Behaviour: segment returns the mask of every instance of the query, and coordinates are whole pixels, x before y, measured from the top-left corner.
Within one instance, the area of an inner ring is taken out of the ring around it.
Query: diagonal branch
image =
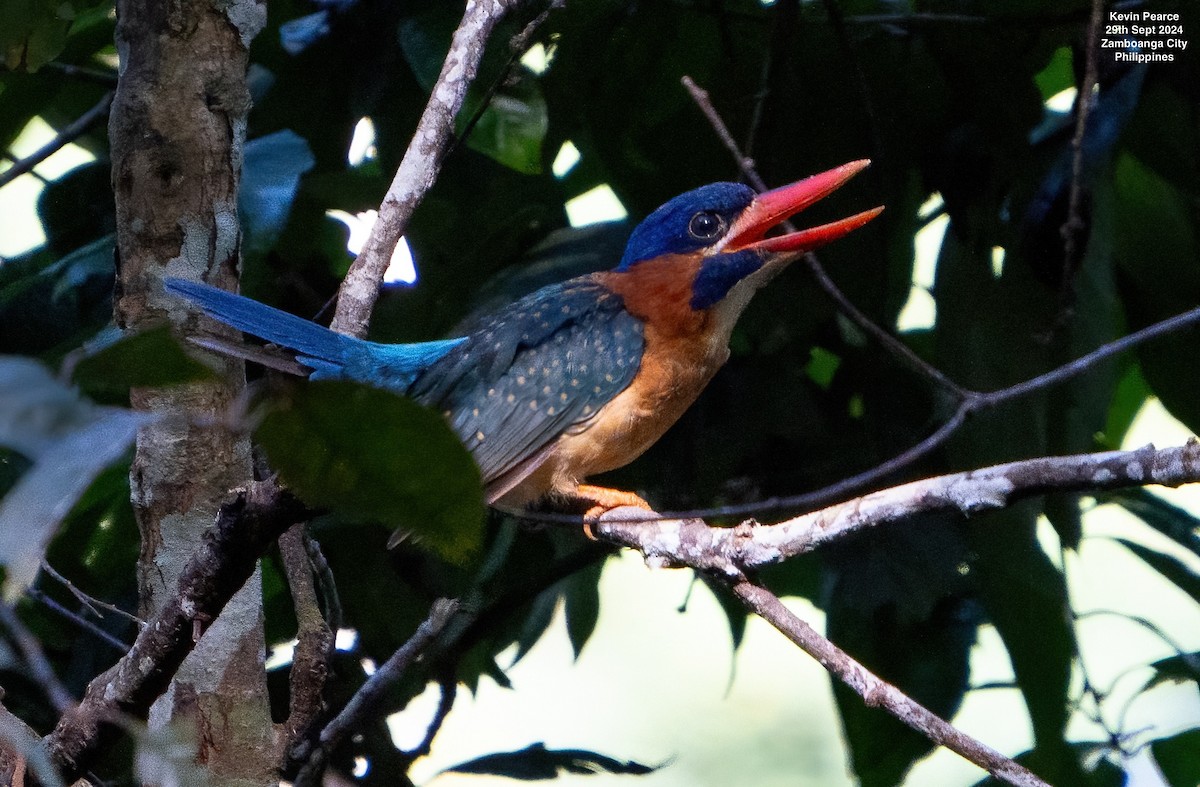
[[[89,131],[93,126],[107,116],[115,94],[110,91],[103,96],[99,102],[63,129],[51,140],[32,154],[17,161],[8,169],[0,173],[0,188],[29,172],[48,158]]]
[[[469,0],[462,20],[453,37],[449,51],[413,137],[379,210],[378,218],[359,255],[352,264],[341,286],[332,326],[334,330],[358,337],[365,335],[370,315],[378,296],[379,287],[392,255],[413,214],[438,175],[445,151],[453,135],[455,119],[463,104],[468,87],[475,78],[488,39],[496,25],[515,4],[517,0]]]
[[[1099,491],[1151,484],[1174,486],[1200,481],[1200,443],[1194,439],[1182,446],[1160,449],[1149,446],[1133,451],[1115,451],[1023,460],[981,469],[929,478],[875,492],[772,525],[762,525],[751,520],[733,528],[712,527],[698,519],[645,521],[643,509],[615,509],[593,526],[595,535],[642,552],[648,561],[659,566],[685,566],[726,576],[735,576],[794,557],[866,529],[936,511],[956,511],[969,515],[1009,506],[1017,500],[1050,492]]]
[[[949,510],[969,514],[1006,507],[1018,499],[1053,491],[1098,491],[1153,483],[1173,486],[1200,481],[1200,441],[1192,439],[1186,445],[1160,450],[1150,446],[1134,451],[1120,451],[1033,459],[922,480],[887,489],[773,525],[745,522],[735,528],[715,528],[698,519],[646,521],[642,509],[615,509],[602,516],[592,529],[599,538],[640,551],[652,567],[689,567],[724,582],[745,605],[773,625],[873,706],[883,707],[897,719],[1012,785],[1044,787],[1045,783],[1013,761],[960,731],[867,670],[788,610],[771,592],[747,579],[747,573],[884,523],[912,519],[916,514]]]
[[[320,610],[310,559],[305,541],[304,523],[296,523],[278,538],[278,544],[297,620],[297,641],[293,654],[289,678],[290,696],[289,714],[283,725],[282,752],[286,752],[308,731],[323,709],[322,695],[330,670],[330,659],[333,652],[335,636]]]
[[[202,545],[180,575],[177,593],[149,620],[126,655],[111,669],[92,680],[77,708],[63,715],[54,731],[44,740],[54,762],[72,782],[103,749],[117,732],[116,724],[124,717],[146,718],[151,703],[166,689],[179,667],[207,627],[252,574],[260,555],[283,531],[306,516],[306,509],[293,497],[270,482],[259,482],[238,493],[236,500],[223,506],[212,529],[205,535]]]
[[[745,579],[725,580],[734,594],[745,606],[768,622],[864,699],[866,706],[882,708],[935,743],[954,751],[1006,783],[1020,787],[1050,787],[1043,780],[1011,759],[959,730],[906,695],[894,686],[880,679],[793,613],[770,591]]]
[[[294,781],[295,787],[314,787],[321,784],[327,756],[336,746],[374,711],[388,690],[430,646],[459,610],[459,602],[451,599],[440,599],[435,601],[426,620],[421,623],[411,637],[384,662],[338,714],[321,732],[318,743],[307,755],[306,761]]]

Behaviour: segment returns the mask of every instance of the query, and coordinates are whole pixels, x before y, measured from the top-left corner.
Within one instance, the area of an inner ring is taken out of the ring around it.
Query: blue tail
[[[312,368],[311,379],[349,379],[404,393],[420,373],[439,360],[466,339],[457,339],[409,344],[382,344],[363,340],[337,333],[317,324],[250,299],[205,284],[169,277],[164,282],[166,291],[179,296],[199,307],[205,314],[242,331],[297,352],[297,361]]]

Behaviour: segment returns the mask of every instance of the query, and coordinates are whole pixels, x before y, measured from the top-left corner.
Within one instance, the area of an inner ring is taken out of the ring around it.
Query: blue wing
[[[317,324],[250,299],[205,284],[168,277],[164,283],[165,289],[195,304],[207,315],[240,330],[297,352],[297,361],[312,369],[311,379],[346,379],[355,380],[400,393],[407,393],[414,379],[423,371],[466,340],[457,339],[409,344],[384,344],[366,341],[337,333]]]
[[[545,288],[484,319],[471,333],[469,341],[455,348],[416,379],[410,393],[419,401],[442,412],[473,455],[488,485],[510,472],[569,429],[590,419],[599,409],[629,385],[639,367],[644,345],[642,322],[625,311],[621,298],[584,277]]]

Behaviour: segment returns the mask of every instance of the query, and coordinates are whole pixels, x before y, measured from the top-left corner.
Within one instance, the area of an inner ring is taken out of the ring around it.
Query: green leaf
[[[1181,590],[1191,596],[1200,605],[1200,576],[1187,565],[1178,559],[1174,557],[1125,539],[1115,539],[1132,552],[1148,565]]]
[[[403,397],[358,384],[341,381],[321,381],[294,387],[282,397],[272,402],[255,435],[283,480],[310,504],[333,508],[351,517],[377,521],[390,528],[408,530],[424,544],[451,561],[461,563],[477,550],[481,542],[484,508],[480,473],[466,450],[440,416]]]
[[[100,472],[123,455],[136,436],[138,428],[151,420],[149,415],[116,408],[96,407],[53,378],[45,367],[27,358],[0,358],[0,442],[35,460],[0,503],[0,562],[7,568],[3,595],[10,600],[21,592],[34,577],[43,551],[64,518]]]
[[[1037,74],[1035,79],[1043,99],[1048,99],[1065,89],[1074,86],[1074,75],[1072,65],[1072,51],[1070,47],[1063,46],[1058,48],[1048,64]]]
[[[1200,298],[1200,269],[1194,263],[1200,256],[1200,230],[1195,219],[1195,200],[1133,156],[1126,154],[1118,158],[1114,175],[1115,193],[1118,201],[1115,218],[1117,224],[1116,259],[1125,278],[1122,294],[1132,327],[1137,328],[1191,309]],[[1139,346],[1138,351],[1142,374],[1152,390],[1170,412],[1194,431],[1200,430],[1200,386],[1180,359],[1188,356],[1200,336],[1200,329],[1193,327]]]
[[[1127,365],[1120,377],[1109,405],[1109,409],[1101,440],[1105,446],[1114,450],[1120,447],[1134,419],[1152,393],[1141,372],[1140,367],[1136,362]]]
[[[505,752],[486,755],[448,768],[443,772],[501,776],[527,781],[556,779],[562,774],[592,775],[605,773],[633,775],[645,775],[653,772],[661,766],[648,766],[632,761],[624,761],[590,751],[578,749],[547,749],[543,743],[538,742],[518,751]]]
[[[529,69],[518,63],[514,64],[502,84],[489,97],[485,92],[490,81],[495,80],[507,65],[503,62],[504,50],[498,47],[489,48],[480,68],[480,79],[469,87],[464,106],[457,119],[458,132],[462,132],[469,119],[488,101],[466,141],[469,147],[518,172],[535,175],[542,171],[542,146],[549,124],[547,106],[536,77]],[[435,6],[434,10],[406,20],[400,25],[398,38],[405,58],[423,89],[431,90],[441,70],[458,18],[457,13],[448,6]]]
[[[65,45],[67,35],[74,12],[70,3],[62,3],[55,0],[19,0],[5,8],[5,23],[0,29],[0,48],[4,55],[4,65],[9,69],[35,71],[58,54]]]
[[[1160,739],[1151,743],[1151,751],[1167,783],[1173,787],[1192,787],[1200,783],[1200,728],[1195,728],[1180,733],[1169,738]]]
[[[505,90],[496,94],[481,114],[467,141],[469,147],[516,171],[527,174],[539,174],[542,170],[542,144],[548,128],[548,116],[546,103],[533,76],[521,68],[519,77],[507,84]]]
[[[131,387],[159,387],[191,382],[212,377],[212,370],[187,355],[165,325],[139,333],[124,336],[95,350],[77,363],[72,371],[72,381],[93,398],[110,400],[126,397]]]

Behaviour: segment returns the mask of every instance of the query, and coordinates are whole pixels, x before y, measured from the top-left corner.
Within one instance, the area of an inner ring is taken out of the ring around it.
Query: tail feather
[[[332,331],[320,325],[245,297],[206,284],[169,277],[164,283],[166,291],[180,296],[199,307],[205,314],[242,331],[273,343],[296,351],[300,354],[331,364],[343,364],[351,344],[359,340]]]
[[[165,290],[179,296],[199,307],[207,315],[242,331],[297,352],[296,360],[313,369],[312,379],[351,379],[404,393],[419,374],[465,340],[459,339],[409,344],[386,345],[362,340],[337,333],[317,324],[242,296],[204,284],[175,278],[164,280]]]

